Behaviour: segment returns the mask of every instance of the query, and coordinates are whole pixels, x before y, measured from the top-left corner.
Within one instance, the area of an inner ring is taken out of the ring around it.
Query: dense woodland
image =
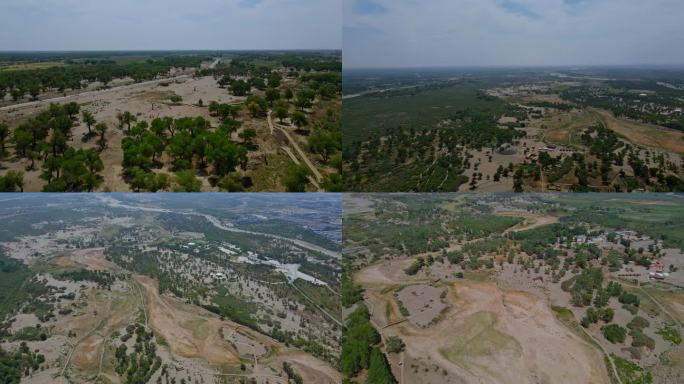
[[[9,93],[15,102],[28,96],[36,100],[40,94],[47,91],[63,92],[67,90],[78,90],[90,83],[97,81],[106,86],[114,79],[130,78],[137,82],[154,79],[158,76],[168,75],[172,68],[184,69],[198,66],[202,61],[212,60],[206,56],[171,56],[159,58],[150,58],[146,60],[129,62],[125,60],[95,59],[68,59],[61,65],[38,69],[24,69],[0,70],[0,100]]]

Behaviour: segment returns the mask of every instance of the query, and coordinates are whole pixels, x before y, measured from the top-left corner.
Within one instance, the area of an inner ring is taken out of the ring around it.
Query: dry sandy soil
[[[409,313],[408,320],[418,327],[426,327],[430,325],[432,321],[438,317],[447,307],[446,303],[442,302],[441,295],[445,293],[445,289],[426,284],[419,284],[409,286],[401,290],[397,294],[397,298]]]
[[[610,112],[601,110],[596,110],[605,120],[609,128],[633,143],[647,147],[657,149],[662,149],[677,154],[684,154],[684,132],[624,119],[615,118]]]
[[[283,361],[290,362],[306,382],[327,383],[333,384],[341,381],[340,374],[324,362],[299,350],[288,348],[271,338],[227,320],[223,321],[210,312],[172,297],[159,295],[156,280],[143,276],[135,276],[132,280],[116,282],[110,290],[98,289],[94,285],[59,281],[45,274],[48,284],[67,288],[60,294],[76,292],[72,314],[59,316],[49,324],[52,336],[46,342],[36,342],[34,347],[45,354],[50,368],[30,378],[31,383],[61,382],[61,371],[66,370],[74,382],[89,382],[97,376],[109,382],[121,382],[112,365],[114,349],[120,342],[111,342],[112,332],[125,333],[125,327],[138,321],[146,322],[165,342],[165,346],[159,346],[157,353],[165,364],[170,364],[173,377],[199,379],[203,382],[213,382],[223,375],[217,373],[221,367],[234,367],[243,362],[250,362],[248,372],[225,375],[225,379],[254,378],[259,383],[286,383],[282,369]],[[102,248],[61,251],[51,262],[60,267],[76,267],[120,273],[126,271],[105,259]],[[34,316],[18,316],[13,326],[20,327],[33,325],[37,320]]]
[[[551,310],[548,302],[539,296],[524,292],[500,289],[494,282],[477,282],[465,280],[445,284],[437,283],[439,288],[449,290],[445,300],[453,308],[442,314],[438,322],[426,328],[415,327],[411,322],[403,322],[382,328],[400,318],[391,292],[392,288],[415,283],[412,278],[403,274],[401,266],[411,260],[394,260],[365,268],[355,275],[356,282],[367,288],[366,301],[372,313],[372,320],[384,336],[398,335],[408,347],[400,356],[390,356],[393,371],[401,383],[609,383],[601,353],[559,322]]]
[[[212,364],[240,364],[238,353],[221,337],[219,330],[225,325],[220,320],[197,308],[174,299],[160,296],[157,289],[156,283],[153,279],[142,276],[136,276],[136,280],[145,288],[149,310],[149,325],[166,340],[172,352],[184,357],[198,357],[206,360]]]

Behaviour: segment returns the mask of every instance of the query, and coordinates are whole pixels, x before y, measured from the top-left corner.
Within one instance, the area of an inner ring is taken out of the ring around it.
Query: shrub
[[[389,353],[398,353],[404,350],[405,345],[403,342],[399,337],[395,336],[391,336],[387,338],[385,348],[386,346],[386,351]]]
[[[624,342],[627,332],[625,328],[620,326],[616,324],[610,324],[602,327],[601,330],[605,338],[612,343],[620,343]]]

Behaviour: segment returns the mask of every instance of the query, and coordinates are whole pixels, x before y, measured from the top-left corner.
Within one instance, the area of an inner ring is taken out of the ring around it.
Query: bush
[[[618,297],[622,294],[623,290],[621,284],[617,282],[613,281],[610,281],[608,285],[606,289],[606,290],[611,297]]]
[[[634,329],[629,332],[629,335],[633,338],[631,346],[636,347],[640,347],[644,346],[652,350],[655,348],[655,341],[651,338],[643,333],[640,329]]]
[[[624,342],[627,332],[625,328],[620,326],[616,324],[608,324],[610,325],[602,326],[601,330],[605,338],[612,343],[620,343]]]
[[[648,320],[640,316],[636,316],[626,325],[628,329],[632,330],[639,329],[637,330],[642,330],[647,327],[648,327],[650,323],[649,322]]]
[[[399,337],[395,336],[391,336],[387,338],[385,348],[386,346],[386,351],[389,353],[398,353],[404,350],[405,345],[403,342]]]
[[[422,257],[418,257],[409,267],[404,270],[404,272],[408,275],[414,275],[420,271],[425,264],[425,262],[423,258]]]
[[[620,303],[625,304],[630,304],[635,306],[638,307],[640,302],[639,298],[635,295],[624,291],[619,295],[618,299]]]
[[[656,333],[662,336],[663,339],[670,342],[673,345],[678,345],[682,343],[682,339],[681,335],[676,327],[670,326],[665,326],[660,328]]]
[[[601,310],[600,311],[600,317],[603,322],[608,323],[612,321],[614,316],[614,310],[611,308],[605,308]]]

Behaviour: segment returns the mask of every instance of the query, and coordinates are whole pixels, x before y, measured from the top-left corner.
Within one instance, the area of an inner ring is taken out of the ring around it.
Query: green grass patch
[[[463,327],[454,331],[459,335],[458,341],[450,346],[439,349],[440,354],[450,361],[461,366],[466,366],[471,359],[492,356],[499,354],[514,355],[518,355],[522,352],[522,348],[518,341],[512,337],[495,329],[496,316],[493,312],[482,311],[473,315],[466,323]]]
[[[672,326],[666,325],[657,330],[656,333],[660,335],[663,339],[669,342],[673,345],[679,345],[682,341],[682,337],[679,331],[676,327]]]
[[[616,355],[610,354],[616,366],[620,379],[623,384],[651,384],[653,380],[651,372],[628,360]]]

